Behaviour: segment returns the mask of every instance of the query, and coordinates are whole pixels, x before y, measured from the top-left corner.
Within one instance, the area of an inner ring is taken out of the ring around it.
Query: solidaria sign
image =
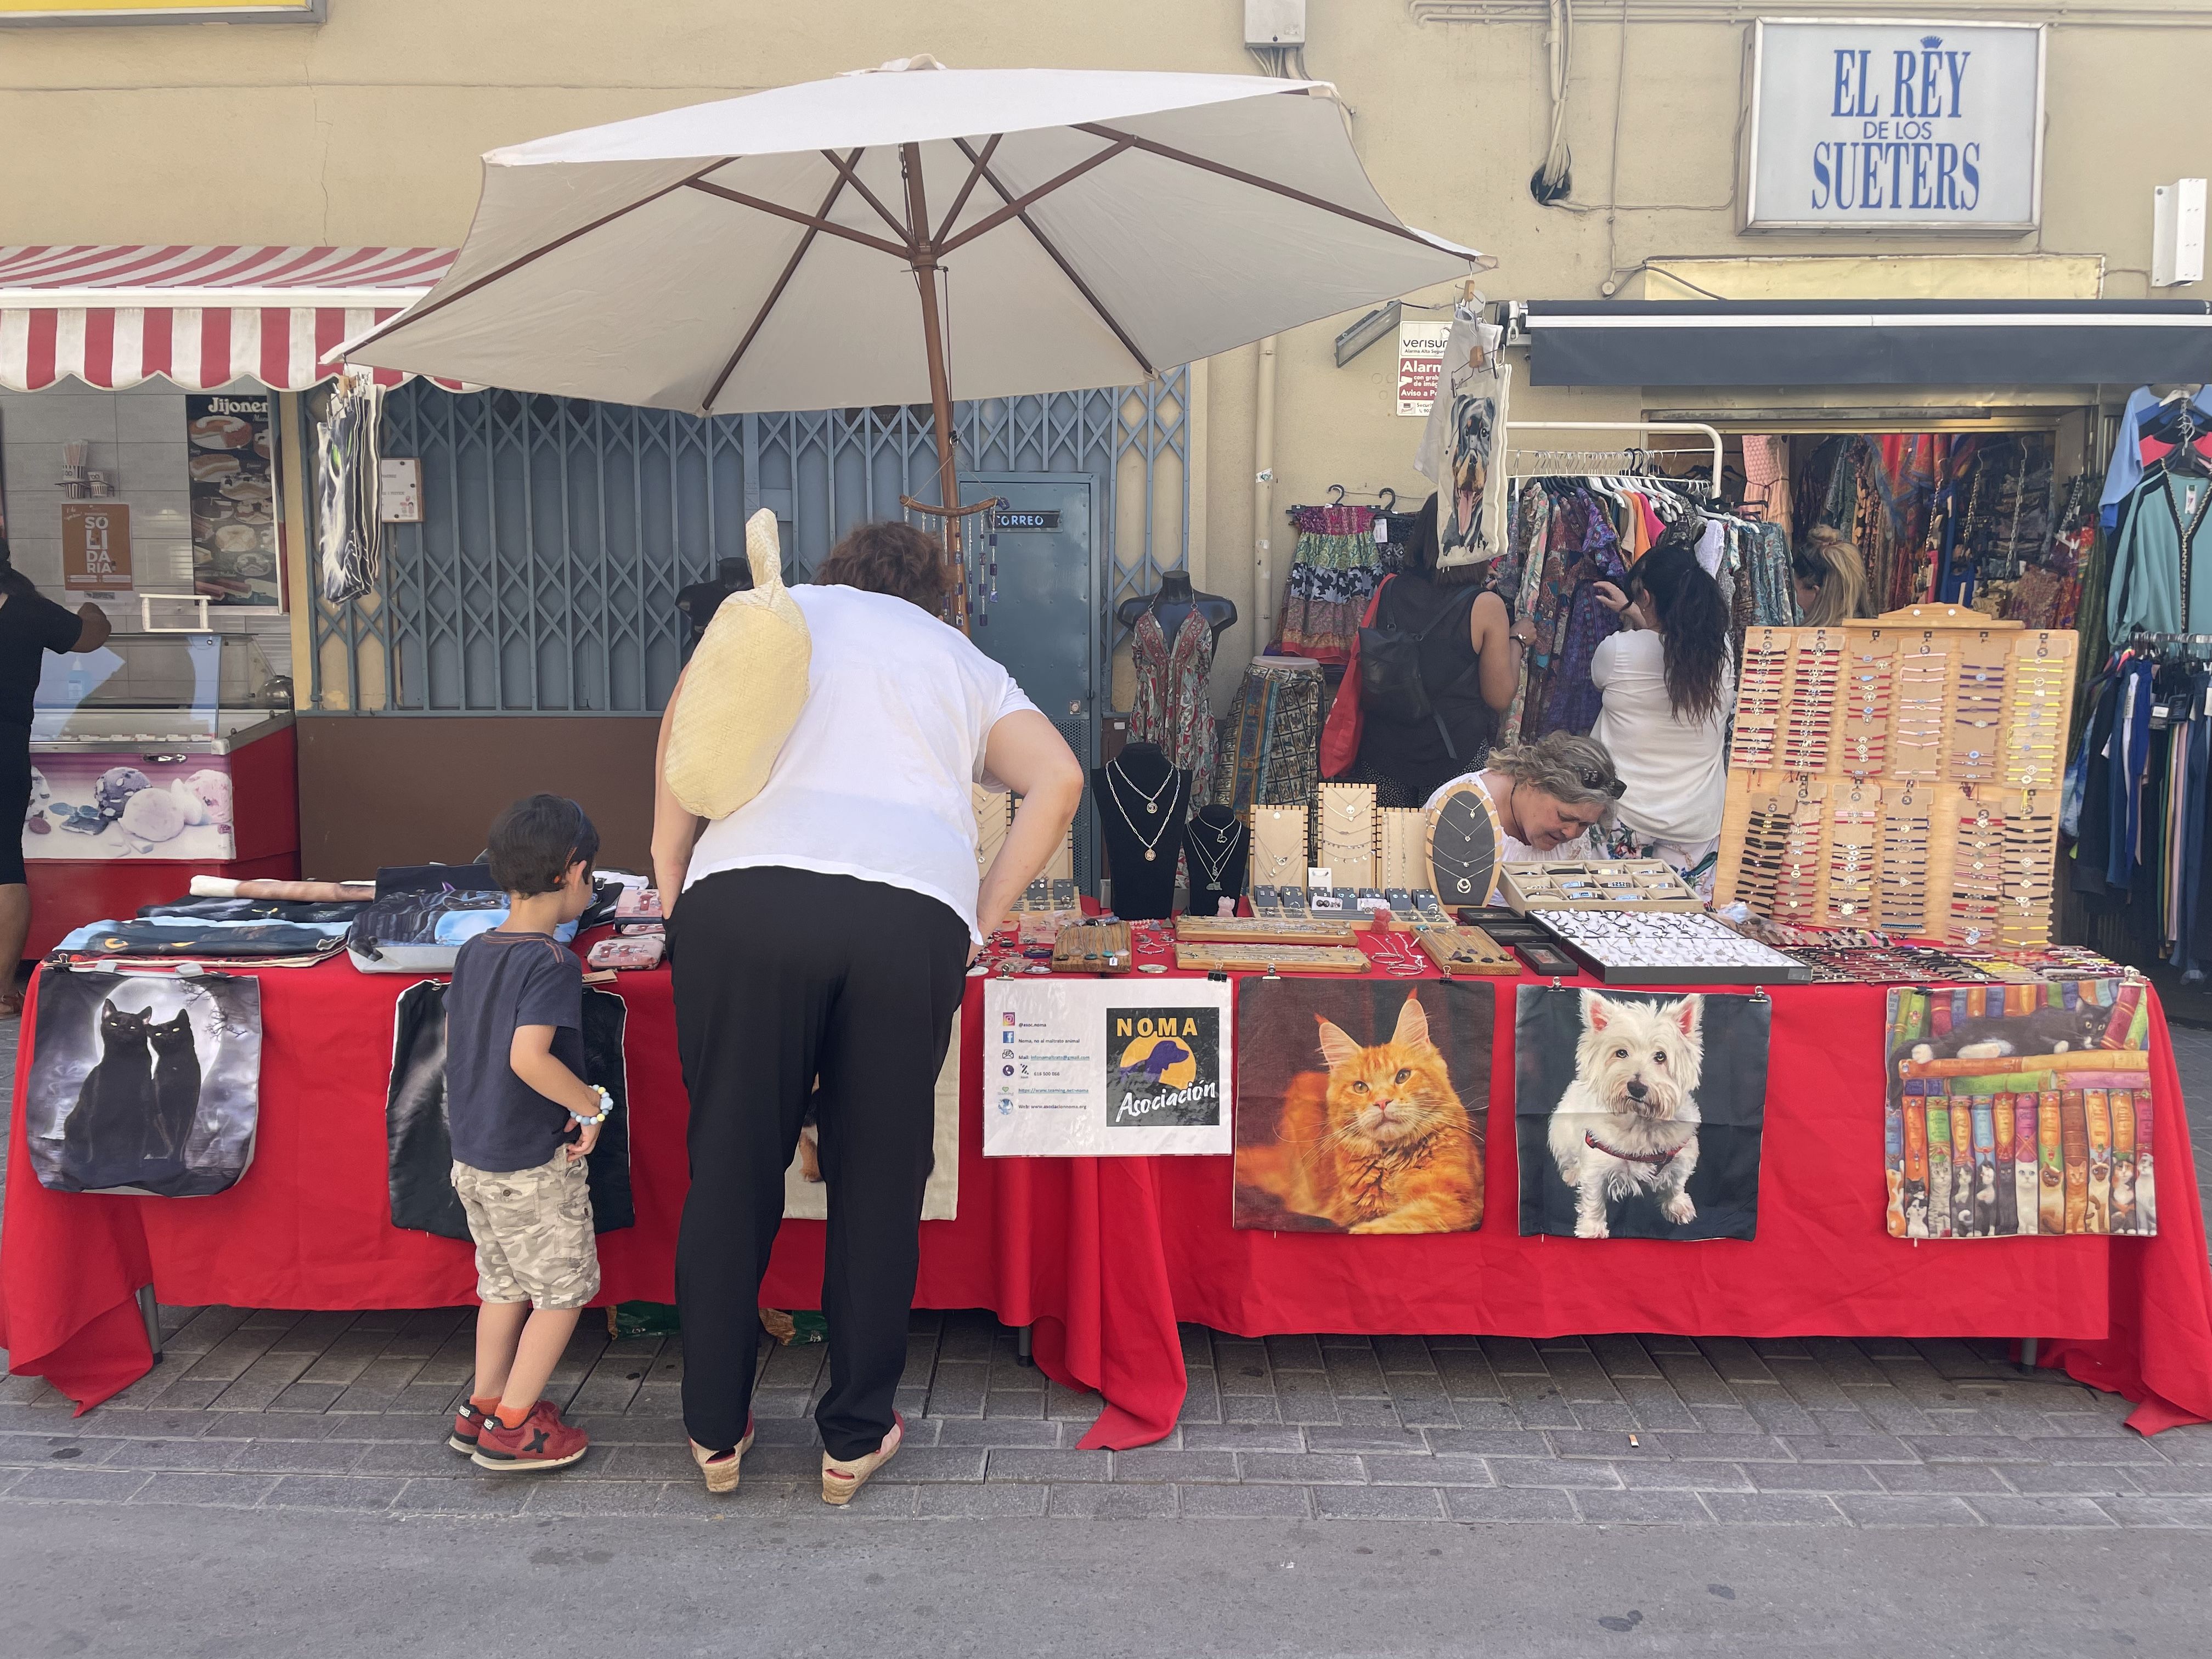
[[[2040,24],[1822,21],[1762,19],[1753,24],[1747,74],[1748,106],[1743,229],[2021,234],[2034,229],[2039,216],[2045,29]]]

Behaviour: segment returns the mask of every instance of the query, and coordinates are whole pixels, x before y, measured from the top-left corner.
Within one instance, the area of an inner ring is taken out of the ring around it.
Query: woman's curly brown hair
[[[947,563],[938,543],[921,530],[903,522],[889,520],[866,523],[856,527],[840,541],[815,574],[817,583],[840,585],[903,599],[935,616],[941,614],[948,584]]]

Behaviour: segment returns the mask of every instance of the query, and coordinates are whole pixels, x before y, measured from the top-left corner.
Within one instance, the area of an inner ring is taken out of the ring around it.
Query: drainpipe
[[[1273,476],[1277,338],[1271,335],[1260,341],[1255,412],[1254,554],[1255,610],[1259,620],[1255,651],[1263,650],[1273,642],[1274,591],[1271,569],[1272,492]]]

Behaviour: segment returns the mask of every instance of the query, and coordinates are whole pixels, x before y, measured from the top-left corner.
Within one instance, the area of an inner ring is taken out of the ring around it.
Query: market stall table
[[[1885,1233],[1881,988],[1842,985],[1775,988],[1759,1235],[1753,1242],[1586,1241],[1517,1236],[1512,1051],[1515,980],[1499,979],[1488,1123],[1486,1224],[1472,1234],[1363,1237],[1231,1230],[1229,1158],[984,1159],[981,1155],[981,980],[971,981],[964,1008],[959,1216],[923,1224],[919,1304],[989,1309],[1007,1323],[1035,1326],[1038,1362],[1064,1385],[1097,1390],[1106,1403],[1083,1444],[1127,1448],[1160,1438],[1174,1426],[1186,1389],[1177,1321],[1248,1336],[1316,1332],[1522,1335],[1652,1331],[1686,1335],[2038,1337],[2044,1363],[2140,1402],[2130,1421],[2145,1431],[2212,1417],[2212,1277],[2170,1039],[2154,1011],[2149,1075],[2160,1124],[2160,1231],[2157,1236],[1906,1243]],[[196,1200],[55,1194],[34,1182],[21,1126],[36,1006],[27,1007],[0,1249],[0,1328],[15,1373],[40,1375],[88,1408],[145,1374],[152,1360],[135,1292],[150,1282],[163,1303],[342,1310],[468,1304],[475,1279],[469,1246],[389,1224],[385,1112],[395,1000],[411,976],[368,977],[338,962],[261,973],[264,1028],[259,1136],[253,1166],[230,1192]],[[687,1174],[669,977],[661,970],[623,974],[636,1226],[601,1236],[605,1300],[672,1301],[674,1243]],[[797,1220],[784,1226],[763,1295],[773,1306],[810,1307],[819,1291],[823,1227]]]

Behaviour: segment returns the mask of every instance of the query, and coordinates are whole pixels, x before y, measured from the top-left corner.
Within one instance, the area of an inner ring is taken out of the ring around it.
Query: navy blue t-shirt
[[[447,1105],[453,1157],[460,1163],[489,1172],[510,1172],[544,1165],[552,1158],[570,1132],[569,1111],[526,1084],[512,1069],[509,1054],[515,1030],[530,1024],[556,1027],[550,1054],[580,1078],[586,1076],[581,1030],[582,969],[575,954],[545,933],[491,931],[470,938],[459,949],[446,1001]]]

